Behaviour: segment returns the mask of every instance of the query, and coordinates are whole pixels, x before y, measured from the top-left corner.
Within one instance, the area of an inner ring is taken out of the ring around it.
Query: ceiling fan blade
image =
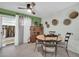
[[[28,8],[18,7],[18,9],[26,9]]]
[[[35,2],[33,2],[30,4],[34,7],[36,5]]]

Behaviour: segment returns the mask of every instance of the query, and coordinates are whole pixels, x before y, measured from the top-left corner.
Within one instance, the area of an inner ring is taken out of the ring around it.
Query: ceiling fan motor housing
[[[33,12],[31,13],[35,15],[35,11],[34,13],[33,8],[35,5],[33,2],[32,4],[28,3],[27,5],[27,9],[29,9]]]
[[[27,8],[30,8],[30,4],[27,4]]]

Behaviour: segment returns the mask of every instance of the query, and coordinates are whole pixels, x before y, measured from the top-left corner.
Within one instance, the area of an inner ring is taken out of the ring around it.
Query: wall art
[[[65,24],[63,25],[70,25],[71,24],[71,20],[69,19],[65,19],[63,23]]]
[[[54,19],[52,21],[52,25],[56,25],[55,26],[58,24],[58,20]]]

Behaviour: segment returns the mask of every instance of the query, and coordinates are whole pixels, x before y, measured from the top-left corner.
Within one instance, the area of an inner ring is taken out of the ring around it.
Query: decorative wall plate
[[[71,20],[69,19],[65,19],[63,23],[65,24],[63,25],[70,25],[71,24]]]
[[[71,12],[69,16],[71,19],[75,19],[78,15],[78,12],[76,11],[72,11],[74,12]]]
[[[52,20],[52,24],[56,26],[58,24],[58,20],[54,19]]]

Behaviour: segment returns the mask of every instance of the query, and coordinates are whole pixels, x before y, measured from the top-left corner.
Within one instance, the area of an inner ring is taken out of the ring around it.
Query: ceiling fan
[[[34,10],[35,4],[36,6],[35,2],[30,2],[32,3],[26,3],[26,7],[18,7],[18,9],[25,9],[29,12],[31,12],[34,16],[36,14]]]

